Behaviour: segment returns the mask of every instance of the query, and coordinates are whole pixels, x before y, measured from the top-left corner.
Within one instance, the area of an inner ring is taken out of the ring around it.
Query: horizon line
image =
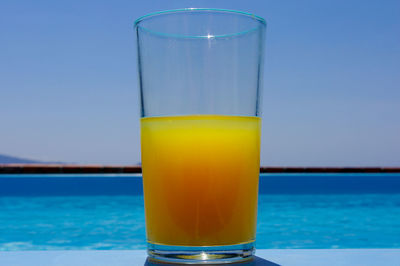
[[[0,174],[138,174],[142,173],[142,167],[139,165],[111,165],[89,164],[13,164],[0,164]],[[275,166],[260,166],[260,173],[400,173],[400,167],[352,167],[354,166],[346,167],[299,167],[289,166],[285,167]]]

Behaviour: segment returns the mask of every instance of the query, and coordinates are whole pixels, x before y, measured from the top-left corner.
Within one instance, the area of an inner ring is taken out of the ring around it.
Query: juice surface
[[[142,118],[141,125],[142,159],[146,222],[147,237],[149,242],[167,245],[203,246],[224,245],[232,245],[251,241],[255,239],[258,188],[261,120],[257,117],[222,116],[214,115],[194,115],[192,116],[157,117]]]

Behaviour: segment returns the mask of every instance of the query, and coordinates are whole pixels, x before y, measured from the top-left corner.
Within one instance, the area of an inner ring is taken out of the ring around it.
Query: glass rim
[[[219,38],[223,38],[241,35],[255,31],[259,28],[258,26],[251,28],[247,30],[228,34],[216,35],[192,35],[172,34],[151,30],[147,28],[139,25],[141,22],[153,17],[167,14],[180,13],[187,12],[204,11],[224,13],[228,14],[229,13],[248,17],[254,20],[264,26],[268,25],[267,24],[264,18],[248,12],[227,9],[211,8],[184,8],[180,9],[174,9],[155,12],[150,13],[140,17],[134,21],[134,28],[139,28],[153,34],[166,37],[179,38],[191,38],[202,39]]]

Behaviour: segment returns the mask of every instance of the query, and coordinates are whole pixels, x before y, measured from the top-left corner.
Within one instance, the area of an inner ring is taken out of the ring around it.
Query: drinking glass
[[[263,18],[243,12],[217,9],[197,9],[191,8],[153,13],[142,17],[135,21],[141,109],[141,147],[146,227],[149,258],[163,261],[186,263],[225,263],[250,259],[254,253],[256,229],[261,122],[260,116],[265,32],[266,24]]]

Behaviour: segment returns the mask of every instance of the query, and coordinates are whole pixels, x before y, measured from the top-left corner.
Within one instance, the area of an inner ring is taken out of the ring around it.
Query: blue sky
[[[140,161],[138,89],[136,70],[135,38],[132,25],[136,18],[153,11],[189,7],[211,7],[241,10],[257,14],[268,20],[263,103],[263,126],[261,164],[273,166],[400,166],[400,1],[313,1],[237,1],[102,1],[54,1],[2,0],[0,6],[0,153],[33,159],[97,164],[134,164]]]

